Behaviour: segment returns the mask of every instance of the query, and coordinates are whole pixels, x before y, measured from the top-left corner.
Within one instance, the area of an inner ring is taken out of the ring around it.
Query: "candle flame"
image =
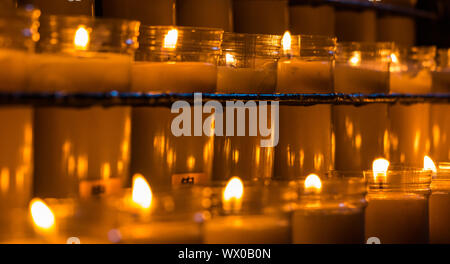
[[[83,26],[80,26],[77,30],[75,34],[74,40],[74,44],[77,49],[84,50],[86,49],[89,43],[90,39],[88,30]]]
[[[144,209],[149,209],[151,205],[153,196],[150,186],[142,174],[136,174],[133,176],[132,193],[132,201],[140,207]]]
[[[242,199],[244,191],[244,186],[242,180],[238,177],[234,177],[229,180],[229,181],[223,193],[223,198],[225,201],[229,201],[233,199],[239,200]]]
[[[353,51],[353,56],[350,58],[349,63],[353,66],[359,66],[361,61],[361,53],[359,51],[355,51],[354,53]]]
[[[171,29],[173,30],[169,30],[164,39],[164,48],[167,49],[172,49],[170,50],[176,49],[178,38],[178,30],[176,29]]]
[[[383,158],[378,158],[380,159],[376,159],[373,163],[372,169],[373,171],[373,175],[375,179],[375,180],[380,179],[386,179],[387,175],[387,172],[390,165],[389,161]]]
[[[435,164],[432,159],[428,156],[425,156],[424,159],[424,170],[430,170],[434,173],[437,173],[437,168]]]
[[[321,180],[319,176],[315,174],[310,174],[306,179],[304,183],[305,189],[309,191],[317,192],[321,190],[322,188],[322,184]]]
[[[390,57],[391,55],[391,62],[397,64],[399,61],[397,55],[395,53],[391,53]]]
[[[52,211],[47,205],[44,201],[38,198],[34,198],[30,203],[30,212],[34,223],[37,227],[45,230],[49,230],[50,229],[54,226],[55,222],[55,217]]]
[[[285,54],[289,54],[291,52],[292,46],[292,40],[291,35],[289,31],[286,31],[283,36],[282,40],[282,44],[283,50],[285,53]]]
[[[236,66],[236,60],[234,55],[227,53],[226,52],[225,58],[227,67],[228,66]]]

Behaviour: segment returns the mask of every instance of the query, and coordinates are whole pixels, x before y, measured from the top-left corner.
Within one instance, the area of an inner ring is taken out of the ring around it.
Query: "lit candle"
[[[274,177],[281,179],[292,179],[313,172],[326,172],[332,166],[331,143],[331,105],[317,105],[308,107],[288,106],[280,106],[280,140],[275,150],[275,170]],[[336,39],[322,36],[292,36],[287,31],[283,38],[283,56],[278,65],[278,75],[276,92],[283,93],[331,93],[333,89],[333,63]]]
[[[415,167],[420,167],[424,156],[430,152],[430,108],[429,104],[416,104],[407,106],[398,104],[390,106],[389,110],[390,120],[390,158],[393,162]],[[408,49],[399,49],[391,55],[392,59],[390,70],[390,93],[425,94],[430,93],[432,84],[431,71],[435,66],[434,58],[436,53],[434,47],[416,47]]]
[[[242,209],[243,204],[244,188],[243,182],[237,177],[230,179],[223,193],[222,201],[223,209],[226,215],[222,216],[212,217],[212,219],[205,221],[203,229],[203,242],[207,244],[285,244],[290,243],[290,228],[288,220],[281,216],[260,214],[245,214]]]
[[[137,62],[133,66],[133,81],[132,90],[138,92],[174,92],[179,93],[212,92],[216,91],[217,73],[217,58],[220,47],[223,32],[219,30],[212,30],[203,28],[175,27],[157,26],[159,27],[141,27],[140,47],[137,53]],[[203,134],[194,136],[195,130],[191,129],[192,136],[184,135],[177,137],[173,134],[171,128],[172,122],[178,113],[171,113],[171,109],[167,107],[157,107],[151,108],[139,107],[133,109],[133,124],[131,172],[146,175],[156,189],[173,185],[192,184],[204,184],[210,180],[213,146],[213,138]],[[190,108],[192,121],[195,115],[193,108]],[[203,121],[210,115],[202,114]],[[156,45],[154,39],[158,39]]]
[[[439,169],[437,169],[432,160],[427,156],[425,159],[425,168],[431,169],[434,173],[434,176],[432,180],[431,187],[432,193],[430,197],[429,206],[430,241],[430,243],[437,244],[446,244],[450,243],[450,231],[448,227],[450,220],[450,163],[439,163]]]
[[[217,0],[213,1],[207,0],[185,0],[177,2],[177,24],[184,26],[206,27],[213,28],[220,28],[227,32],[232,32],[233,30],[232,0]]]
[[[288,12],[288,0],[234,0],[233,5],[234,28],[236,32],[242,33],[265,34],[272,34],[281,35],[288,27],[289,23]]]
[[[373,160],[377,157],[382,156],[387,156],[389,151],[388,116],[388,106],[385,104],[370,104],[359,107],[353,106],[333,106],[333,120],[335,147],[335,169],[349,171],[369,169]],[[342,93],[361,93],[365,94],[382,93],[387,93],[389,88],[389,74],[390,50],[391,44],[387,43],[368,44],[360,43],[339,43],[336,55],[335,80],[335,92]]]
[[[131,196],[126,196],[124,208],[120,210],[126,210],[127,214],[131,214],[131,218],[124,218],[124,222],[116,229],[109,231],[109,237],[110,241],[116,243],[151,244],[197,244],[201,242],[200,225],[194,221],[194,216],[190,219],[185,217],[184,212],[179,212],[187,208],[180,208],[179,199],[194,199],[185,192],[174,200],[167,197],[157,197],[153,198],[153,194],[149,185],[144,176],[137,174],[133,177],[133,182]]]
[[[120,18],[125,19],[140,20],[143,25],[175,25],[175,0],[102,0],[102,13],[104,17]]]
[[[217,92],[222,93],[273,93],[276,85],[277,62],[278,61],[281,36],[249,34],[225,33],[222,48],[222,52],[218,69]],[[253,134],[237,135],[237,128],[245,124],[239,124],[233,109],[234,123],[233,135],[226,134],[227,129],[226,121],[223,128],[224,135],[215,137],[214,146],[215,150],[214,154],[213,175],[214,180],[224,181],[236,175],[245,180],[258,180],[270,178],[272,174],[273,156],[273,146],[261,147],[261,141],[267,139],[257,131]],[[261,113],[258,106],[249,106],[249,120]],[[267,126],[274,122],[271,117],[273,109],[267,108]],[[223,114],[223,120],[227,120],[227,113],[229,109],[225,108]]]
[[[428,243],[429,239],[428,204],[428,198],[431,179],[431,172],[423,170],[393,170],[389,168],[389,161],[382,159],[376,159],[373,164],[373,172],[366,172],[366,176],[369,182],[368,206],[366,210],[366,239],[373,237],[379,238],[382,244],[403,244],[407,243],[418,244]]]
[[[82,194],[82,196],[101,195],[107,192],[114,192],[120,189],[123,181],[127,178],[130,146],[131,123],[130,109],[126,107],[103,108],[95,107],[80,109],[46,107],[36,109],[35,119],[36,161],[35,186],[36,194],[43,197],[65,197]],[[32,91],[90,92],[127,91],[131,84],[132,53],[137,41],[139,22],[116,20],[105,20],[83,17],[66,17],[50,16],[41,22],[41,53],[34,57],[31,66],[30,87]],[[111,30],[127,30],[122,39],[108,39],[116,37]],[[53,37],[55,33],[67,36],[56,41]],[[58,31],[53,31],[49,24],[59,24]],[[99,52],[106,49],[111,52]],[[74,22],[69,24],[65,21]]]
[[[305,179],[302,193],[300,194],[298,207],[294,212],[292,218],[292,225],[293,243],[298,244],[360,244],[364,243],[364,230],[365,184],[362,178],[358,179],[339,179],[335,180],[331,179],[323,181],[316,174],[311,174]]]

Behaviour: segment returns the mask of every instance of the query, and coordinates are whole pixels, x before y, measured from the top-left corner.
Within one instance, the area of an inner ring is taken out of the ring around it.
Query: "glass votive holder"
[[[424,156],[429,154],[431,145],[430,128],[430,104],[422,104],[406,105],[396,104],[389,107],[390,130],[389,136],[390,138],[390,160],[395,163],[401,163],[407,166],[418,167],[422,166]],[[436,47],[416,47],[408,48],[396,47],[391,55],[392,62],[390,68],[390,92],[395,93],[418,94],[426,94],[431,92],[432,82],[431,72],[435,70],[436,65],[435,61]]]
[[[25,7],[32,6],[41,10],[43,15],[81,15],[94,16],[95,0],[81,0],[71,1],[65,0],[61,1],[43,0],[18,0],[19,7]]]
[[[450,221],[450,163],[439,163],[436,173],[433,173],[433,178],[431,184],[431,194],[429,204],[430,243],[437,244],[446,244],[450,243],[450,232],[448,228],[448,224]]]
[[[203,214],[204,221],[202,229],[203,243],[208,244],[287,244],[291,243],[290,221],[288,212],[289,193],[289,188],[280,186],[274,187],[266,186],[259,184],[246,183],[245,187],[243,182],[237,177],[233,177],[228,183],[226,187],[219,185],[204,188],[202,204],[206,210]],[[282,197],[286,198],[286,201],[281,200]]]
[[[175,25],[175,0],[102,0],[102,16],[105,17],[125,19],[138,20],[144,25]]]
[[[197,106],[176,107],[177,114],[169,107],[133,107],[132,150],[131,172],[144,174],[155,188],[164,188],[168,186],[188,184],[205,184],[210,180],[213,152],[213,138],[214,128],[209,136],[204,132],[203,128],[198,132],[198,124],[183,130],[177,126],[174,119],[178,117],[180,112],[189,111],[189,117],[194,120]],[[140,47],[136,55],[137,62],[133,65],[133,91],[140,92],[173,92],[177,93],[214,92],[216,88],[217,76],[217,64],[223,32],[222,30],[214,29],[187,27],[153,26],[147,27],[143,25],[139,39]],[[205,121],[211,114],[200,113]]]
[[[314,174],[309,175],[306,179],[297,182],[297,187],[298,197],[292,217],[292,238],[294,244],[362,244],[365,242],[364,237],[364,219],[366,203],[366,184],[361,172],[359,176],[355,173],[337,172],[332,172],[334,173],[320,179],[318,175]]]
[[[435,72],[433,72],[433,87],[432,91],[436,93],[445,93],[449,92],[450,82],[450,49],[439,49],[437,55],[437,67]]]
[[[366,210],[366,239],[373,237],[378,238],[382,244],[423,244],[428,243],[429,239],[428,202],[430,193],[431,171],[420,169],[413,169],[402,167],[391,166],[387,172],[383,171],[366,171],[364,173],[369,185],[368,198],[368,206]]]
[[[331,105],[315,105],[306,107],[300,106],[280,106],[280,117],[279,142],[275,149],[274,178],[287,180],[311,173],[327,172],[332,167],[331,142]],[[333,93],[334,63],[334,58],[336,39],[330,37],[301,35],[291,36],[288,32],[283,36],[282,55],[278,65],[277,92],[282,93]]]
[[[272,104],[266,104],[268,108],[264,108],[254,103],[243,106],[225,106],[223,113],[216,113],[216,119],[223,120],[222,133],[216,133],[214,148],[213,179],[219,181],[224,181],[234,176],[238,176],[247,181],[263,180],[271,177],[273,161],[273,150],[272,137],[275,133],[274,116],[279,107]],[[222,48],[218,70],[217,92],[222,93],[273,93],[276,86],[277,64],[279,57],[281,36],[269,35],[225,33]],[[244,114],[247,121],[241,122],[240,111]],[[261,128],[267,129],[268,135],[263,135]],[[259,129],[255,126],[251,127],[251,124],[259,123]],[[245,107],[249,110],[248,119]],[[265,127],[261,120],[266,120]],[[246,124],[250,125],[247,133]],[[228,125],[230,119],[233,123]],[[255,120],[259,118],[259,122]]]
[[[68,108],[48,107],[36,108],[35,114],[35,194],[40,197],[65,197],[82,195],[93,196],[116,191],[121,187],[128,174],[131,125],[130,107],[103,108],[98,106],[83,108]],[[38,45],[38,54],[33,58],[30,85],[33,92],[89,93],[117,91],[124,92],[130,90],[131,80],[131,68],[139,30],[139,22],[121,20],[99,19],[87,17],[50,16],[42,19],[40,29],[41,39]]]
[[[389,129],[388,108],[387,104],[370,104],[361,106],[347,105],[339,105],[333,106],[333,122],[334,134],[332,139],[335,143],[335,169],[345,171],[359,171],[370,169],[373,161],[378,157],[387,157],[389,153]],[[389,64],[391,60],[391,43],[338,43],[336,54],[335,79],[334,88],[336,93],[360,93],[364,94],[385,93],[389,92]]]
[[[113,205],[116,209],[119,216],[116,228],[110,231],[108,235],[110,242],[114,243],[137,244],[197,244],[201,243],[201,224],[203,220],[201,203],[202,201],[202,188],[182,186],[169,191],[157,192],[153,193],[148,206],[136,203],[143,198],[142,196],[137,198],[135,190],[127,194]]]
[[[7,106],[3,104],[0,108],[0,121],[3,125],[0,129],[0,180],[0,242],[9,241],[23,235],[24,231],[24,226],[20,212],[25,209],[28,201],[31,197],[33,177],[33,111],[32,107],[21,105]],[[40,37],[37,33],[38,21],[40,14],[39,10],[26,10],[1,7],[0,13],[0,91],[6,93],[18,93],[27,91],[29,71],[28,65],[30,57],[34,49],[35,41]]]

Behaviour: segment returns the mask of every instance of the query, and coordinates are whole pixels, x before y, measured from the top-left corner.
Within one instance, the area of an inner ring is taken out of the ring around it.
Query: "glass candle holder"
[[[175,0],[102,0],[102,15],[105,17],[138,20],[144,25],[175,25]]]
[[[178,1],[176,9],[177,13],[177,24],[184,26],[207,27],[220,28],[228,32],[233,32],[232,0],[218,0],[214,1],[204,0],[185,0],[183,1]]]
[[[8,241],[23,235],[24,231],[24,224],[20,215],[31,197],[33,177],[33,109],[28,106],[1,106],[0,111],[0,121],[3,125],[0,130],[0,143],[2,147],[0,153],[0,241]],[[39,10],[17,10],[3,7],[0,11],[0,69],[0,92],[23,92],[27,90],[29,71],[28,65],[30,57],[34,49],[35,41],[40,37],[37,33],[38,21],[40,14]]]
[[[223,32],[215,29],[159,26],[157,27],[142,27],[139,41],[140,47],[136,55],[137,62],[133,65],[133,91],[140,92],[174,92],[178,93],[211,92],[216,91],[217,73],[217,64]],[[171,112],[169,107],[135,107],[133,111],[132,159],[131,172],[143,174],[155,188],[165,188],[173,185],[188,184],[204,184],[210,181],[213,152],[213,138],[192,127],[180,135],[175,135],[171,127],[174,120],[179,114]],[[181,109],[181,111],[190,111],[189,115],[192,121],[197,110],[193,106]],[[210,115],[200,113],[205,121]]]
[[[325,177],[321,180],[317,175],[310,175],[304,180],[297,182],[298,200],[294,211],[292,215],[292,231],[294,244],[362,244],[365,242],[364,237],[364,213],[366,205],[365,194],[366,196],[366,183],[361,174],[358,178],[353,174],[341,172],[333,172],[333,177]]]
[[[289,20],[290,29],[293,34],[312,35],[335,36],[335,10],[333,6],[325,4],[319,5],[315,4],[310,4],[311,2],[307,0],[300,2],[298,0],[296,5],[289,5]]]
[[[295,179],[302,175],[315,172],[326,172],[332,167],[331,126],[331,105],[316,105],[307,107],[289,106],[280,106],[280,140],[275,150],[275,162],[274,179]],[[299,35],[291,37],[287,32],[283,39],[283,55],[278,64],[277,92],[284,93],[331,93],[333,89],[334,65],[334,58],[336,39],[331,37]]]
[[[390,130],[390,160],[395,163],[401,163],[407,166],[420,167],[423,163],[423,159],[425,155],[429,155],[431,146],[429,129],[430,127],[430,104],[416,104],[408,106],[397,104],[389,106]],[[432,82],[431,72],[435,70],[435,63],[436,47],[424,47],[402,48],[396,47],[392,54],[392,62],[390,68],[390,93],[426,94],[431,92]]]
[[[446,244],[450,243],[450,233],[447,227],[450,220],[450,163],[440,163],[438,166],[437,173],[434,174],[431,185],[431,190],[432,192],[430,197],[429,204],[430,243],[437,244]]]
[[[357,171],[371,168],[372,162],[375,158],[382,156],[386,157],[389,155],[388,108],[387,104],[373,104],[361,106],[333,106],[333,124],[334,132],[333,139],[335,143],[335,169]],[[337,46],[334,88],[337,93],[360,93],[364,94],[381,93],[387,93],[389,89],[389,68],[391,49],[391,43],[366,44],[362,43],[341,43]]]
[[[62,198],[80,195],[84,197],[115,192],[120,189],[128,174],[128,170],[131,127],[130,107],[114,107],[110,108],[92,107],[78,109],[51,107],[36,108],[35,119],[35,179],[35,194],[40,197]],[[49,16],[41,21],[41,40],[38,46],[39,53],[33,58],[30,84],[32,91],[49,92],[84,93],[118,91],[129,91],[131,83],[131,69],[134,51],[137,45],[139,22],[120,20],[106,20],[84,17]]]
[[[428,200],[430,191],[431,175],[431,171],[409,169],[402,167],[395,167],[385,172],[378,172],[366,171],[365,176],[369,183],[368,202],[368,206],[366,210],[366,239],[373,237],[379,238],[382,244],[424,244],[429,242]]]
[[[18,0],[19,6],[23,7],[31,5],[36,8],[40,9],[43,15],[82,15],[93,16],[94,14],[95,0],[81,0],[71,1],[65,0],[61,1],[43,0]]]
[[[168,191],[153,193],[151,198],[149,207],[145,208],[135,203],[136,194],[133,189],[133,194],[127,193],[122,200],[116,202],[114,206],[117,212],[120,216],[115,229],[109,232],[109,238],[111,243],[142,244],[198,244],[202,242],[201,231],[201,224],[203,220],[202,213],[202,201],[203,189],[199,187],[191,187],[181,186]]]
[[[234,28],[235,32],[254,34],[268,34],[281,35],[288,27],[289,23],[288,12],[288,0],[233,0],[233,8]]]
[[[216,118],[221,118],[224,122],[222,135],[216,134],[214,146],[213,180],[224,181],[233,176],[238,176],[245,180],[257,180],[270,178],[273,164],[273,145],[266,147],[261,142],[271,139],[271,135],[275,134],[272,117],[276,115],[273,105],[264,112],[261,106],[247,104],[240,107],[226,106],[223,113],[216,114]],[[246,34],[225,33],[218,70],[217,92],[222,93],[273,93],[276,86],[277,62],[279,57],[280,41],[281,36],[268,35]],[[262,134],[261,130],[251,132],[250,128],[244,133],[239,132],[240,127],[245,127],[257,119],[258,115],[260,121],[266,118],[266,126],[270,133],[268,137]],[[240,122],[235,114],[246,108],[249,109],[248,121]],[[233,124],[226,124],[231,116]],[[231,134],[230,125],[233,125],[233,134]]]
[[[433,159],[438,162],[444,162],[450,160],[450,117],[448,114],[450,110],[450,105],[446,104],[431,104],[431,128],[432,138],[431,151]],[[440,49],[438,52],[438,62],[436,70],[433,73],[433,82],[432,93],[448,93],[450,90],[450,49]]]
[[[203,234],[203,243],[208,244],[291,244],[290,223],[288,213],[280,206],[284,203],[277,194],[281,195],[286,194],[289,196],[288,189],[272,186],[255,185],[247,182],[245,186],[243,184],[238,178],[232,178],[225,188],[218,184],[212,187],[206,187],[203,192],[204,196],[202,203],[207,211],[203,214],[205,219],[202,230]],[[287,197],[288,200],[292,198]]]

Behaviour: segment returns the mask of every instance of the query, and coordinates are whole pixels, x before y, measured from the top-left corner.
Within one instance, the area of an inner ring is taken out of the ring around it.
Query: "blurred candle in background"
[[[292,231],[294,244],[360,244],[364,243],[364,212],[366,204],[365,196],[366,194],[366,185],[363,177],[345,177],[345,173],[340,175],[336,173],[336,178],[321,180],[318,175],[314,174],[309,175],[305,180],[300,182],[304,186],[299,186],[300,191],[296,208],[292,216]]]
[[[377,19],[377,41],[390,42],[394,42],[401,45],[408,46],[413,46],[416,41],[416,30],[415,19],[411,17],[388,14],[380,14]],[[393,5],[394,7],[399,6],[413,8],[418,0],[383,0],[383,3]]]
[[[254,103],[232,107],[230,106],[224,108],[222,113],[216,113],[216,120],[223,120],[223,134],[215,136],[214,147],[213,180],[226,181],[233,176],[238,176],[246,181],[267,179],[272,176],[273,156],[274,146],[270,144],[264,146],[263,141],[272,142],[271,136],[275,133],[272,116],[275,116],[274,110],[269,103],[266,112],[260,110],[263,108]],[[225,33],[222,48],[222,52],[218,69],[217,92],[222,93],[273,93],[276,87],[277,67],[277,61],[279,57],[280,41],[281,37],[272,35]],[[229,135],[227,125],[227,118],[233,122],[233,135]],[[245,122],[239,122],[238,116],[242,111],[245,115]],[[264,135],[258,127],[262,126],[269,131],[270,135]],[[261,120],[266,120],[265,125],[261,124]],[[243,134],[238,131],[244,130]]]
[[[434,173],[431,185],[431,193],[429,205],[430,243],[437,244],[446,244],[450,243],[450,230],[447,225],[450,221],[450,163],[440,163],[437,169],[433,162],[429,157],[425,157],[425,167],[432,169]]]
[[[313,106],[280,106],[280,140],[275,149],[274,179],[294,179],[312,173],[325,173],[333,166],[332,157],[331,134],[331,105],[317,105]],[[282,57],[278,64],[278,72],[276,93],[285,93],[324,94],[333,92],[334,58],[336,43],[336,38],[321,36],[298,35],[292,36],[287,31],[282,40]]]
[[[289,17],[288,0],[233,0],[234,31],[240,33],[267,34],[282,35],[289,26]]]
[[[170,107],[137,107],[133,109],[132,136],[132,153],[131,172],[144,174],[155,189],[165,188],[174,185],[207,183],[210,179],[214,145],[213,134],[215,130],[211,128],[211,136],[205,135],[203,130],[199,131],[194,124],[194,117],[199,118],[198,114],[205,120],[210,114],[194,113],[194,108],[188,105],[177,113],[171,113]],[[160,26],[141,27],[141,34],[139,40],[140,45],[132,71],[133,77],[132,90],[136,92],[174,92],[183,93],[206,92],[215,92],[217,80],[217,63],[222,39],[223,31],[203,28]],[[188,132],[181,135],[175,135],[171,127],[174,119],[187,108],[190,112],[185,114],[190,117],[192,122]],[[199,126],[203,129],[203,123]]]
[[[0,106],[0,144],[1,148],[0,155],[0,241],[6,241],[23,236],[25,231],[25,211],[28,202],[31,198],[32,190],[33,162],[32,158],[33,152],[33,107],[16,105],[17,106]],[[37,30],[40,12],[35,10],[26,11],[21,9],[15,10],[10,7],[3,6],[0,10],[0,69],[0,92],[24,92],[28,89],[27,85],[29,80],[29,64],[38,35]]]
[[[450,105],[446,104],[432,104],[431,109],[431,125],[432,141],[431,145],[432,151],[432,158],[437,162],[447,162],[450,158],[450,115],[448,114],[450,111]],[[450,49],[440,49],[438,52],[438,68],[432,73],[433,77],[433,81],[432,93],[450,93]]]
[[[255,186],[245,188],[243,183],[239,177],[233,177],[228,182],[222,193],[221,202],[219,202],[222,206],[217,213],[213,214],[212,219],[206,219],[203,229],[203,243],[208,244],[285,244],[290,243],[290,227],[288,219],[278,214],[264,214],[261,202],[262,198],[261,187]],[[213,196],[206,198],[205,204],[211,205],[216,201],[212,200]],[[209,188],[203,192],[212,195],[215,192]],[[211,210],[215,210],[214,206]]]
[[[394,168],[390,168],[389,161],[382,159],[376,159],[373,164],[373,170],[364,173],[369,184],[368,205],[366,212],[366,239],[372,237],[376,237],[380,239],[382,244],[424,244],[429,242],[429,230],[428,201],[430,190],[431,176],[432,172],[429,170],[417,169],[409,169],[404,167]]]
[[[389,110],[390,122],[390,160],[395,163],[404,164],[407,166],[420,167],[423,163],[423,157],[430,154],[430,108],[429,104],[425,104],[403,105],[397,104],[390,106]],[[435,63],[436,47],[414,47],[410,48],[396,48],[391,55],[392,61],[390,68],[390,93],[417,94],[427,94],[431,92],[432,80],[431,74],[435,69]]]
[[[118,18],[136,20],[140,21],[144,25],[175,25],[175,0],[102,0],[102,13],[103,17]]]
[[[71,1],[67,0],[56,1],[52,0],[18,0],[19,7],[23,7],[27,5],[32,5],[36,8],[40,9],[43,15],[82,15],[93,16],[94,14],[95,0],[76,0]]]
[[[335,33],[339,41],[350,42],[375,42],[377,35],[377,24],[376,11],[372,9],[367,8],[367,9],[362,8],[358,9],[347,9],[343,8],[337,8],[335,12]],[[369,2],[366,0],[355,0],[361,2]]]
[[[222,29],[226,32],[233,32],[233,26],[232,0],[213,0],[215,1],[207,0],[178,0],[176,8],[177,16],[177,25],[184,26],[204,27],[213,28],[218,28]]]
[[[311,4],[311,1],[305,0],[301,1],[296,1],[295,5],[290,4],[289,11],[290,29],[293,35],[310,35],[335,36],[335,14],[334,7],[330,5],[322,4]]]
[[[333,106],[333,122],[335,146],[335,169],[340,170],[362,170],[369,169],[374,159],[381,156],[389,157],[388,108],[387,104],[371,104],[362,106],[345,106],[339,105]],[[336,93],[360,93],[364,94],[385,93],[389,92],[389,68],[391,49],[391,43],[338,43],[336,58],[334,86]]]
[[[78,109],[51,107],[37,108],[35,116],[35,194],[40,197],[65,197],[78,196],[89,197],[118,191],[127,177],[130,149],[131,120],[129,107],[120,107],[104,108],[97,106]],[[39,52],[33,59],[30,83],[31,91],[48,92],[92,92],[129,91],[131,83],[131,67],[138,34],[139,22],[120,20],[105,20],[83,17],[49,16],[41,21]]]

